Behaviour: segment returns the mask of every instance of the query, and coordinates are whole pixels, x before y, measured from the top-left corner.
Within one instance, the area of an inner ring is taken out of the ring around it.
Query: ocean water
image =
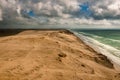
[[[116,63],[116,64],[120,65],[120,30],[106,30],[108,29],[102,30],[83,30],[75,29],[71,31],[76,35],[88,45],[98,52],[99,53],[100,53],[108,57],[111,61]]]

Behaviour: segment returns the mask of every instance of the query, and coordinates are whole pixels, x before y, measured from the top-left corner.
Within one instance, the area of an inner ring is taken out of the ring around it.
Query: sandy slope
[[[84,43],[71,33],[67,31],[63,30],[36,30],[29,30],[17,31],[15,30],[11,31],[7,30],[9,31],[0,31],[0,80],[120,80],[120,72],[116,71],[114,68],[112,63],[104,56],[95,52],[95,51],[86,45]]]

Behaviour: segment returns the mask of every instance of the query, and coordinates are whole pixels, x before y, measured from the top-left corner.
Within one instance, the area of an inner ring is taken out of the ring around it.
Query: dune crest
[[[7,31],[0,32],[0,80],[94,80],[120,80],[120,72],[114,69],[114,65],[104,56],[101,54],[99,54],[91,48],[85,44],[78,38],[73,34],[70,32],[66,30],[27,30],[19,31],[13,30],[10,32],[9,30]],[[11,35],[8,34],[12,33],[11,34]]]

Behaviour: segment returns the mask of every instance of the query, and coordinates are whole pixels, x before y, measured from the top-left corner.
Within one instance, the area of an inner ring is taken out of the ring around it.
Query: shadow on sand
[[[0,29],[0,37],[3,37],[8,36],[15,35],[23,31],[26,31],[22,29]]]
[[[68,30],[64,29],[0,29],[0,37],[2,37],[14,35],[21,33],[21,32],[29,30],[42,31],[55,30],[62,30],[59,32],[63,33],[62,32],[69,34],[73,34]]]

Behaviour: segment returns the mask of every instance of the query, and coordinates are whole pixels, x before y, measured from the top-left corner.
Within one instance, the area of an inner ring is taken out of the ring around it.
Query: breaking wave
[[[106,56],[113,62],[119,65],[120,65],[120,50],[117,49],[109,45],[105,44],[102,43],[94,39],[89,36],[88,38],[88,36],[81,33],[80,33],[75,32],[71,31],[76,35],[88,45],[92,47],[93,49],[99,53],[100,53]],[[101,37],[100,36],[100,38],[101,38]]]

